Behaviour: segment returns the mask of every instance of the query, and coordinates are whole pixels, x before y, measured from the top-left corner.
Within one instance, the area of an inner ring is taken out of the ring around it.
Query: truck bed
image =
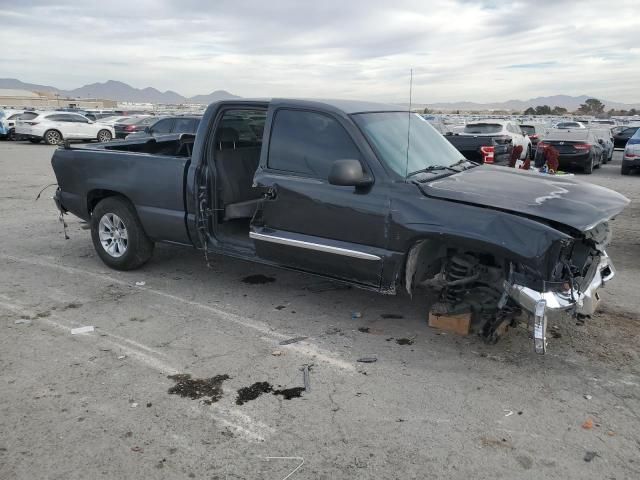
[[[186,225],[186,206],[184,190],[185,176],[191,162],[190,153],[194,135],[172,135],[143,141],[118,141],[90,145],[66,146],[58,149],[51,160],[57,177],[59,188],[58,194],[61,207],[79,217],[88,221],[92,209],[99,200],[117,191],[132,202],[149,238],[191,245]]]

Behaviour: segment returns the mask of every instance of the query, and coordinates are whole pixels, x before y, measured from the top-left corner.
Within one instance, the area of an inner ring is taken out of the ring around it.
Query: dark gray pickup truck
[[[536,352],[546,351],[546,321],[552,314],[592,314],[598,301],[597,290],[615,275],[605,248],[610,238],[609,222],[629,201],[615,192],[569,178],[552,177],[511,169],[480,165],[467,160],[422,118],[395,106],[349,101],[310,101],[281,99],[268,101],[224,101],[209,106],[195,135],[179,135],[56,149],[52,162],[59,186],[54,200],[63,214],[69,212],[90,222],[94,247],[106,265],[120,270],[138,268],[151,258],[155,241],[197,247],[207,255],[217,253],[315,274],[389,294],[426,288],[437,293],[438,301],[432,310],[439,314],[465,311],[473,315],[473,330],[493,340],[518,313],[527,312],[534,326]]]

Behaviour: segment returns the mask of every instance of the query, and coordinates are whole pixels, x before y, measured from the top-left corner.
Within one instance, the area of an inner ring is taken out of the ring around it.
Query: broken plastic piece
[[[73,335],[89,333],[94,331],[96,327],[92,326],[82,326],[84,327],[80,327],[71,329],[71,334]]]
[[[358,359],[357,362],[364,363],[373,363],[377,362],[377,358],[375,357],[364,357]]]
[[[145,286],[146,284],[146,282],[144,281],[139,281],[134,284],[137,286]]]
[[[540,300],[535,304],[534,321],[534,344],[535,352],[539,354],[545,354],[547,345],[546,338],[547,321],[546,310],[546,300]]]

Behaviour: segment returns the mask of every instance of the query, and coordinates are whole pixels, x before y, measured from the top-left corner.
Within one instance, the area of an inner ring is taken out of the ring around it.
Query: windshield
[[[475,124],[467,124],[464,129],[464,133],[477,134],[486,134],[499,133],[502,129],[502,125],[498,124],[482,123],[477,123]]]
[[[353,115],[353,119],[363,132],[376,151],[381,160],[396,173],[404,178],[410,173],[438,166],[446,167],[457,163],[465,157],[454,147],[424,119],[416,114],[409,115],[405,112],[381,112],[379,113],[366,113]],[[407,154],[407,146],[409,142],[409,150]]]

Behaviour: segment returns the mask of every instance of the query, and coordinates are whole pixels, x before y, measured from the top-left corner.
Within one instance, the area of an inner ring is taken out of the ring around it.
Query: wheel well
[[[49,128],[51,129],[48,129],[44,132],[43,137],[46,136],[47,133],[51,131],[53,131],[57,132],[60,136],[61,138],[65,138],[64,137],[60,131],[58,129],[54,128]]]
[[[103,189],[96,189],[89,192],[87,196],[87,210],[90,214],[99,202],[106,198],[111,197],[117,196],[122,198],[128,201],[126,197],[120,193],[115,191]]]

